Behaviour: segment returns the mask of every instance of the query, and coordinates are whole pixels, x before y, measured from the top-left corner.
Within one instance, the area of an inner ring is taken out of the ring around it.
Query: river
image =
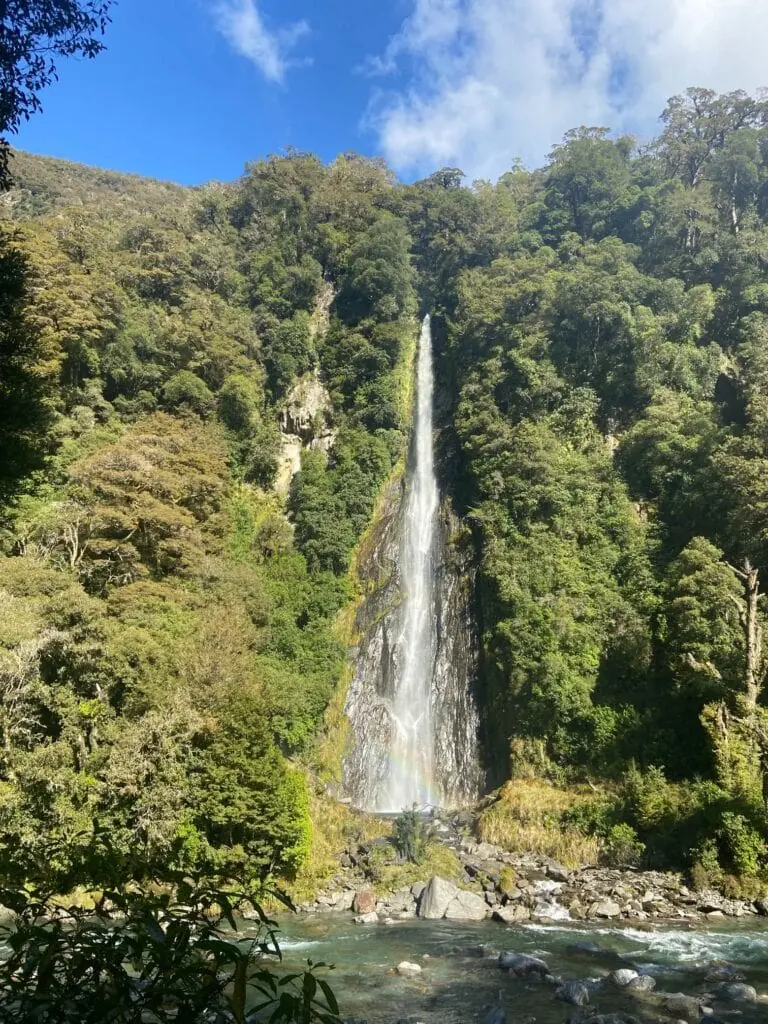
[[[759,993],[768,992],[768,926],[753,919],[748,924],[724,923],[715,929],[673,926],[642,929],[629,927],[545,924],[506,927],[495,922],[475,923],[415,920],[375,926],[354,925],[349,915],[328,915],[282,919],[282,949],[287,966],[301,966],[307,959],[336,965],[327,977],[339,999],[343,1018],[372,1024],[482,1022],[495,1007],[502,1005],[509,1023],[538,1021],[542,1024],[561,1024],[592,1009],[601,1013],[620,1012],[645,1020],[674,1019],[680,1015],[660,1007],[660,992],[704,997],[717,989],[717,964],[728,963]],[[599,984],[590,984],[590,1006],[579,1010],[555,998],[551,985],[537,979],[520,979],[500,968],[489,950],[522,952],[545,959],[553,974],[572,980],[603,979]],[[711,998],[712,1021],[768,1022],[768,1003],[746,1003]],[[630,992],[616,988],[606,978],[616,968],[632,968],[655,979],[656,993]],[[413,978],[401,977],[394,970],[402,960],[420,964],[422,973]]]

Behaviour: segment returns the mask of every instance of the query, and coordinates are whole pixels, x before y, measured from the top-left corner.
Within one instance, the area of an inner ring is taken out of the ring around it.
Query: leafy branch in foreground
[[[338,1024],[338,1005],[329,984],[316,973],[326,965],[309,963],[307,971],[281,974],[276,925],[248,894],[184,880],[171,892],[139,887],[104,893],[94,910],[65,907],[49,896],[26,890],[0,890],[0,899],[14,914],[14,918],[0,927],[3,958],[0,964],[0,1018],[12,1024],[159,1024],[172,1021],[190,1024],[246,1024],[253,1021]]]

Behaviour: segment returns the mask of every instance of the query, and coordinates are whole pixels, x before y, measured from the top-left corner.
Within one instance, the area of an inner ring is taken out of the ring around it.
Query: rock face
[[[275,483],[275,490],[283,496],[287,495],[293,476],[301,469],[301,454],[304,448],[318,449],[328,453],[334,445],[335,433],[326,425],[333,407],[329,394],[316,372],[300,379],[293,387],[280,414],[281,449]]]
[[[355,669],[345,708],[354,735],[354,747],[344,760],[343,785],[354,806],[364,809],[376,809],[377,795],[385,791],[393,728],[393,699],[403,657],[399,644],[403,623],[402,556],[405,480],[393,480],[382,497],[376,523],[358,552],[358,571],[367,593],[357,612],[354,631],[361,637],[358,647],[351,652]],[[433,553],[434,586],[432,614],[436,625],[437,641],[432,685],[434,786],[446,806],[458,807],[472,803],[479,793],[481,777],[477,757],[478,716],[472,696],[478,646],[470,604],[471,596],[469,556],[459,551],[449,538],[459,533],[456,517],[445,507],[440,514]]]

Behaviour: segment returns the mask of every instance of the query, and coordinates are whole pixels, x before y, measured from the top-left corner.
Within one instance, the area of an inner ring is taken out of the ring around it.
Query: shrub
[[[637,867],[640,862],[645,851],[645,845],[638,840],[637,834],[631,826],[625,823],[621,823],[612,826],[607,833],[603,855],[603,859],[609,866],[619,868]]]
[[[758,831],[743,815],[727,811],[722,816],[721,840],[723,848],[723,853],[738,874],[744,876],[756,876],[760,870],[762,858],[766,855],[766,843]]]
[[[719,854],[716,841],[711,837],[702,841],[698,848],[692,851],[693,867],[691,871],[691,881],[695,890],[699,891],[711,888],[718,888],[723,883],[723,873],[719,859]]]
[[[411,863],[418,864],[422,862],[426,854],[428,842],[428,829],[423,817],[413,808],[412,810],[405,810],[395,819],[393,831],[393,842],[400,856]]]

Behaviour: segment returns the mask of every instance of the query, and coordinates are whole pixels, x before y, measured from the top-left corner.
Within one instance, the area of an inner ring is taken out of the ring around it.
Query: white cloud
[[[281,27],[273,31],[268,29],[255,0],[224,0],[215,6],[214,13],[219,30],[235,50],[253,62],[268,80],[278,83],[283,82],[287,68],[291,65],[288,55],[298,40],[309,32],[309,25],[304,21]]]
[[[398,71],[405,84],[388,93],[379,91],[371,105],[370,120],[377,129],[384,153],[399,171],[421,173],[446,164],[459,165],[472,176],[494,177],[508,168],[519,155],[528,166],[537,166],[567,129],[583,124],[602,125],[648,138],[657,132],[657,119],[668,97],[694,85],[722,91],[741,88],[751,91],[768,84],[768,3],[764,0],[413,0],[412,13],[372,67],[381,72]]]

